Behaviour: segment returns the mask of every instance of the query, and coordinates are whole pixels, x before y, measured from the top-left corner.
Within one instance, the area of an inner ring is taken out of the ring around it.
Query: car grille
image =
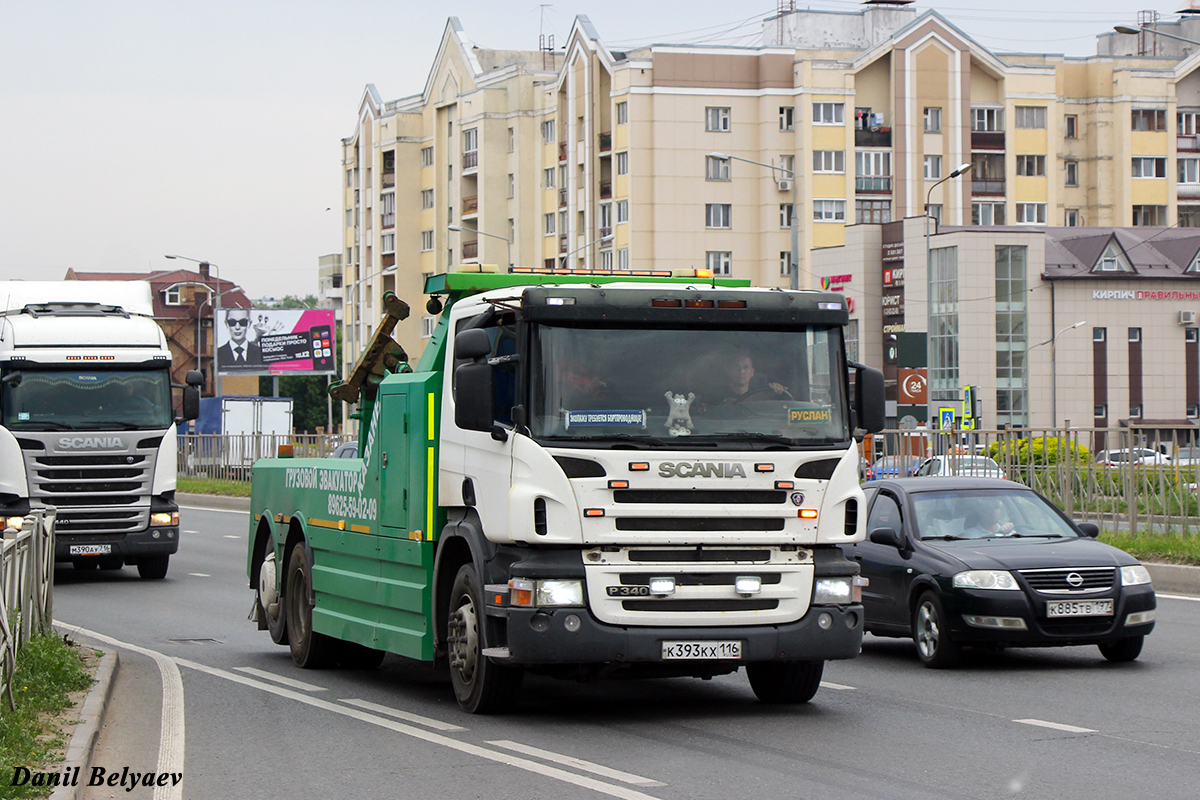
[[[1102,618],[1060,619],[1051,620],[1040,619],[1039,624],[1045,634],[1059,636],[1091,636],[1103,634],[1109,631],[1115,623],[1112,617]]]
[[[1113,567],[1080,567],[1078,568],[1063,568],[1019,570],[1018,572],[1030,587],[1041,593],[1048,594],[1083,594],[1101,592],[1113,588],[1117,570]]]

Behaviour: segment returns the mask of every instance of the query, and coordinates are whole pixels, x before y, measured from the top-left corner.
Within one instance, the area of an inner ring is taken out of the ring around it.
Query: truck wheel
[[[312,630],[312,607],[308,600],[310,593],[310,568],[303,543],[297,543],[288,560],[283,602],[286,610],[286,621],[291,655],[295,664],[304,669],[322,669],[333,665],[336,660],[337,640]]]
[[[496,664],[483,655],[484,611],[480,582],[473,566],[468,563],[459,569],[454,581],[447,610],[447,646],[450,677],[459,704],[468,713],[485,714],[503,711],[514,702],[519,691],[523,675],[522,670]]]
[[[159,580],[164,578],[167,574],[170,555],[159,555],[157,556],[144,556],[138,559],[137,564],[137,568],[139,575],[142,579],[153,580]]]
[[[258,584],[255,591],[256,597],[258,619],[265,620],[267,629],[273,642],[279,645],[289,645],[286,617],[286,602],[284,598],[275,596],[270,598],[276,607],[276,611],[274,616],[267,612],[267,604],[263,602],[263,585],[266,580],[271,595],[275,595],[275,587],[277,563],[273,552],[259,564]]]
[[[747,665],[746,669],[750,685],[756,696],[762,702],[772,704],[795,704],[808,702],[817,692],[823,672],[824,661],[794,661],[792,662],[754,662]]]

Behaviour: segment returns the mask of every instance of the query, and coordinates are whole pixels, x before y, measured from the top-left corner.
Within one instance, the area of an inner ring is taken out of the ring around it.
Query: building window
[[[1107,419],[1107,405],[1103,404],[1098,404],[1094,406],[1094,417],[1097,419]]]
[[[706,228],[716,228],[727,229],[731,227],[731,204],[706,204]]]
[[[421,191],[422,207],[424,209],[432,209],[434,206],[434,190],[430,189],[426,189]]]
[[[891,222],[891,201],[880,199],[855,199],[856,223],[862,224],[866,223],[873,224],[879,224]]]
[[[780,273],[781,277],[790,277],[791,273],[790,265],[791,261],[791,256],[790,251],[780,251]]]
[[[779,129],[782,131],[790,131],[794,130],[794,107],[789,106],[779,108]]]
[[[995,247],[996,345],[997,425],[1027,426],[1028,393],[1026,356],[1027,348],[1027,275],[1028,247],[1004,245]]]
[[[1177,116],[1178,127],[1177,134],[1182,136],[1187,135],[1195,135],[1200,134],[1200,111],[1179,111]]]
[[[859,361],[859,322],[856,318],[848,321],[844,331],[846,355],[848,360],[855,362]]]
[[[622,270],[626,270],[630,269],[629,252],[629,248],[621,248],[617,250],[617,269]]]
[[[712,156],[705,156],[705,172],[707,181],[730,181],[730,163],[728,159],[719,158]]]
[[[942,107],[924,107],[924,132],[929,133],[940,133],[942,129]]]
[[[1186,405],[1186,417],[1193,418],[1200,417],[1200,405],[1192,404]]]
[[[605,249],[600,251],[600,260],[599,269],[607,271],[613,271],[613,253],[611,249]]]
[[[164,296],[164,301],[167,306],[176,306],[183,305],[182,293],[180,285],[174,285],[165,290]]]
[[[1194,343],[1200,340],[1200,328],[1190,327],[1185,329],[1185,342],[1190,343]]]
[[[1006,205],[1002,202],[973,202],[972,207],[972,225],[1006,225]]]
[[[616,124],[623,125],[628,123],[628,105],[627,101],[621,101],[616,104]]]
[[[731,273],[731,252],[727,251],[708,251],[706,254],[706,262],[707,268],[711,271],[714,276],[729,276]]]
[[[1132,157],[1132,177],[1137,178],[1166,178],[1166,157]]]
[[[1081,225],[1080,213],[1079,209],[1069,208],[1064,210],[1064,226],[1069,227],[1076,227]]]
[[[598,214],[597,223],[602,237],[611,235],[613,222],[612,207],[612,202],[601,203],[598,208]]]
[[[433,315],[423,315],[422,320],[422,330],[421,337],[426,339],[432,337],[438,318]]]
[[[1015,127],[1018,129],[1046,129],[1046,107],[1015,106]]]
[[[790,228],[792,221],[794,207],[792,203],[779,204],[780,220],[780,228]]]
[[[510,127],[507,129],[508,137],[508,145],[507,149],[509,153],[514,152],[515,148],[515,137],[514,128]]]
[[[421,232],[421,248],[423,252],[433,251],[434,247],[434,230],[426,230]]]
[[[813,220],[819,222],[844,222],[845,218],[845,200],[839,199],[820,199],[813,201]]]
[[[706,126],[706,131],[723,132],[728,132],[730,129],[730,107],[707,107],[705,112]]]
[[[478,130],[475,128],[462,131],[463,153],[464,153],[463,168],[468,169],[478,166]]]
[[[931,203],[926,206],[926,215],[938,225],[942,224],[943,218],[943,204],[935,204]]]
[[[1000,132],[1004,130],[1003,123],[1003,108],[971,108],[971,117],[972,131],[981,132]]]
[[[844,159],[845,152],[841,150],[813,150],[813,171],[816,173],[844,173],[845,170]]]
[[[1132,327],[1128,329],[1128,342],[1141,342],[1142,328],[1134,328]]]
[[[795,178],[794,168],[795,156],[790,154],[780,155],[780,164],[777,179],[794,180]]]
[[[1065,186],[1070,187],[1078,187],[1078,162],[1074,161],[1065,161]]]
[[[422,167],[431,167],[433,164],[433,149],[431,146],[422,148],[421,153],[421,163]]]
[[[389,233],[381,235],[381,252],[384,254],[394,254],[395,250],[395,233]]]
[[[1077,115],[1065,115],[1064,122],[1064,138],[1069,139],[1074,139],[1078,138],[1078,119]]]
[[[1015,224],[1046,224],[1046,203],[1017,203]]]
[[[942,177],[942,155],[924,155],[924,178],[928,180],[936,180]]]
[[[929,376],[930,399],[956,401],[959,395],[959,337],[957,247],[933,248],[930,253],[929,274],[930,321]]]
[[[820,125],[839,125],[844,124],[844,103],[826,102],[813,102],[813,123]]]
[[[1196,158],[1177,158],[1178,176],[1178,182],[1182,184],[1195,184],[1200,183],[1200,159]]]
[[[1045,177],[1045,155],[1017,155],[1017,176],[1024,176]]]
[[[509,173],[507,177],[507,198],[513,198],[515,194],[515,178],[513,173]]]
[[[616,224],[628,223],[629,219],[629,205],[628,200],[620,200],[616,202]]]
[[[555,173],[556,171],[554,167],[550,167],[543,169],[543,187],[549,189],[555,188]]]
[[[393,228],[395,225],[395,194],[392,192],[380,195],[381,207],[381,227],[386,228]]]
[[[555,120],[549,120],[541,122],[541,132],[544,144],[554,144],[556,139]]]
[[[556,230],[556,216],[554,212],[544,214],[544,235],[549,236],[555,234]]]
[[[1102,327],[1095,327],[1093,330],[1093,342],[1106,342],[1106,328]]]
[[[1195,228],[1200,228],[1200,205],[1186,205],[1180,204],[1177,211],[1179,220],[1178,227]]]
[[[1133,208],[1133,226],[1165,227],[1167,224],[1167,206],[1157,205],[1135,205]]]
[[[628,160],[629,155],[627,151],[616,153],[616,175],[627,175],[629,171]]]
[[[1136,131],[1166,131],[1166,111],[1162,109],[1135,109],[1131,111],[1132,117],[1131,130]]]

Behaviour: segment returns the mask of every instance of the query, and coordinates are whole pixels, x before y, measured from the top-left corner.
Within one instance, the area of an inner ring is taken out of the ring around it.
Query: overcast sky
[[[168,252],[211,261],[254,297],[315,292],[317,257],[340,250],[340,140],[351,133],[365,84],[374,83],[385,101],[421,92],[448,16],[459,16],[468,37],[481,47],[536,50],[541,31],[563,44],[576,14],[589,16],[604,43],[615,50],[651,43],[758,44],[761,20],[775,11],[775,0],[737,4],[712,0],[605,0],[591,3],[560,0],[543,6],[533,0],[438,2],[403,0],[208,0],[0,2],[0,279],[60,279],[71,266],[81,271],[148,271],[182,264],[163,259]],[[933,7],[979,43],[995,51],[1092,54],[1097,34],[1136,21],[1137,11],[1154,5],[1106,0],[953,0]],[[797,7],[857,12],[857,0],[817,0]],[[1168,20],[1184,1],[1158,3],[1157,10]]]

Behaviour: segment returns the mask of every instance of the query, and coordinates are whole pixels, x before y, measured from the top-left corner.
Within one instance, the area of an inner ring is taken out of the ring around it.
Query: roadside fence
[[[182,477],[243,481],[249,481],[251,466],[260,458],[278,456],[281,446],[291,446],[293,457],[326,457],[332,455],[338,446],[354,438],[341,434],[292,434],[284,435],[255,433],[251,434],[191,434],[178,436],[177,474]]]
[[[1005,478],[1023,483],[1042,493],[1074,519],[1117,530],[1163,532],[1200,532],[1200,427],[1135,427],[1113,428],[1070,427],[1055,429],[1008,428],[1003,430],[928,431],[923,429],[889,430],[876,434],[864,446],[863,456],[874,465],[880,457],[896,456],[904,472],[929,456],[938,460],[921,471],[987,477],[985,457],[993,459]],[[894,471],[876,477],[896,477]],[[897,461],[884,462],[893,470]]]
[[[9,708],[14,708],[11,681],[15,669],[18,650],[34,636],[51,631],[53,612],[54,540],[56,512],[53,508],[35,511],[24,517],[20,530],[5,528],[0,546],[0,691],[7,697]]]

